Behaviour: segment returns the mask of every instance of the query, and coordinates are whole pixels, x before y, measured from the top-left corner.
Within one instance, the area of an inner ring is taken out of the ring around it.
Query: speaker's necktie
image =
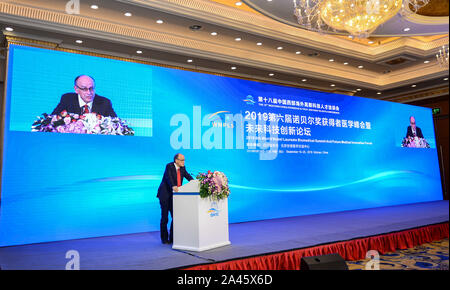
[[[177,186],[180,187],[181,185],[181,176],[180,169],[178,169],[177,172]]]
[[[84,105],[83,108],[83,114],[90,113],[89,110],[89,109],[88,105]]]

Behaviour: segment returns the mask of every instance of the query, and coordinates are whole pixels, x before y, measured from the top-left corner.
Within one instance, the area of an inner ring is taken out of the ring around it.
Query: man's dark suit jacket
[[[173,186],[177,186],[177,175],[176,168],[174,162],[172,162],[167,164],[165,170],[162,181],[158,189],[158,192],[157,197],[160,199],[166,200],[172,197],[173,195]],[[180,167],[180,171],[181,179],[185,178],[189,181],[193,179],[191,175],[186,171],[185,167]]]
[[[79,104],[78,97],[77,93],[67,93],[62,95],[61,99],[57,107],[53,110],[52,115],[59,114],[65,110],[69,113],[82,114],[82,109]],[[96,113],[106,117],[117,117],[117,116],[112,107],[111,101],[103,96],[95,95],[92,106],[91,111],[92,113]]]
[[[408,126],[407,130],[407,134],[406,137],[416,137],[413,134],[411,126]],[[416,126],[416,133],[417,137],[422,138],[424,138],[422,132],[420,128]]]

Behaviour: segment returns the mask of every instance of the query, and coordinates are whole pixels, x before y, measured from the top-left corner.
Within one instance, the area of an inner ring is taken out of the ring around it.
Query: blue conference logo
[[[211,217],[219,216],[220,210],[219,211],[217,202],[213,201],[211,204],[211,206],[209,210],[208,209],[208,213],[210,216]]]
[[[255,103],[255,102],[252,95],[248,95],[243,101],[250,105],[254,105]]]

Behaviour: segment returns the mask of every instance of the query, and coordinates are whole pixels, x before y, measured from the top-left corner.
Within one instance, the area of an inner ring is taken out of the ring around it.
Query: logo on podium
[[[211,217],[219,216],[220,210],[219,211],[217,202],[213,201],[212,203],[211,201],[211,206],[209,210],[208,209],[208,213],[210,216]]]

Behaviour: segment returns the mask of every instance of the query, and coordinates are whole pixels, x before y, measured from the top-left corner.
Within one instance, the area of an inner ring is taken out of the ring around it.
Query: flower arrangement
[[[206,198],[208,197],[213,200],[219,200],[224,199],[229,197],[230,191],[228,185],[228,179],[224,173],[217,171],[213,172],[209,171],[206,173],[199,173],[196,178],[200,181],[200,198]]]
[[[54,115],[42,114],[42,116],[38,116],[36,121],[31,125],[32,132],[51,132],[66,133],[89,134],[116,135],[123,135],[134,136],[134,130],[128,126],[127,122],[117,117],[113,118],[111,117],[107,117],[94,113],[79,114],[69,113],[64,110],[60,114]]]
[[[402,147],[417,148],[430,148],[430,146],[427,141],[423,138],[415,137],[407,136],[409,137],[405,137],[402,142]]]

